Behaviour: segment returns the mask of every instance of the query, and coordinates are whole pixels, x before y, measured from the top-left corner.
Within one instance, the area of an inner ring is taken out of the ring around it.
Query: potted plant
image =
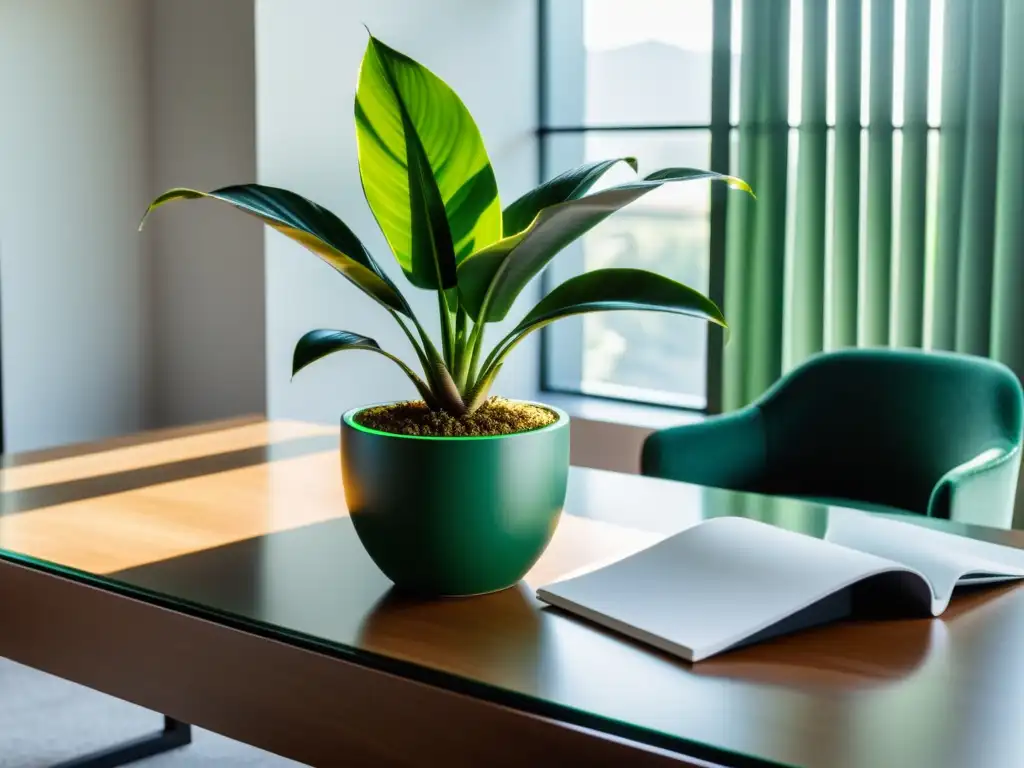
[[[602,269],[575,276],[553,289],[489,350],[485,349],[485,328],[506,318],[517,296],[558,252],[615,211],[667,182],[713,179],[750,192],[741,180],[704,170],[672,167],[589,195],[590,188],[618,161],[638,169],[633,158],[608,159],[567,171],[501,208],[494,174],[480,134],[467,108],[449,86],[426,68],[371,36],[362,61],[355,100],[359,171],[365,197],[403,273],[414,287],[436,293],[440,344],[436,344],[397,286],[337,215],[291,191],[257,184],[232,186],[206,193],[177,187],[154,199],[146,213],[173,200],[206,198],[225,202],[257,218],[310,250],[380,305],[402,328],[417,358],[406,363],[366,335],[342,330],[313,330],[300,337],[294,351],[293,374],[331,353],[360,349],[385,356],[398,365],[414,387],[419,400],[353,409],[342,416],[342,470],[347,502],[359,538],[380,569],[401,588],[433,595],[467,595],[496,591],[516,583],[543,552],[554,530],[564,501],[569,459],[568,416],[554,407],[489,397],[504,360],[525,336],[561,318],[588,312],[632,309],[679,313],[726,325],[718,306],[700,292],[658,274],[638,269]]]

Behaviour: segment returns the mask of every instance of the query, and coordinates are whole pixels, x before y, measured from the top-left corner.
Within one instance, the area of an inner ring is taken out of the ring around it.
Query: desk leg
[[[191,725],[164,716],[164,727],[162,731],[60,763],[52,768],[117,768],[145,758],[173,750],[191,743]]]

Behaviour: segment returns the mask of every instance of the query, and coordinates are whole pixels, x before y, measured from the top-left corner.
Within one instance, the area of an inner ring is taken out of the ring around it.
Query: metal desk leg
[[[162,731],[60,763],[52,768],[117,768],[148,757],[170,751],[191,743],[191,725],[164,716],[164,727]]]

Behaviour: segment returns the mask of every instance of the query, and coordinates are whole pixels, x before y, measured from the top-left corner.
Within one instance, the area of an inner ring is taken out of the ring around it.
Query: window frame
[[[711,123],[660,124],[552,125],[548,113],[552,8],[558,0],[537,0],[538,24],[538,125],[537,130],[538,184],[545,179],[548,161],[548,137],[558,134],[572,134],[584,136],[589,132],[669,131],[677,133],[700,130],[710,133],[710,169],[724,173],[729,173],[731,158],[730,136],[734,126],[731,121],[732,69],[732,0],[712,0]],[[724,333],[720,327],[708,323],[705,395],[703,405],[698,399],[666,392],[664,397],[631,395],[628,388],[612,385],[592,391],[583,391],[582,373],[579,377],[580,385],[574,390],[553,384],[551,376],[552,349],[559,348],[565,357],[578,357],[582,367],[582,332],[556,324],[543,329],[541,337],[540,387],[542,392],[551,392],[670,407],[689,412],[716,414],[722,411],[721,395]],[[727,199],[727,188],[718,184],[710,186],[709,229],[709,297],[721,307],[724,301]],[[550,267],[542,273],[542,288],[545,294],[557,283]]]

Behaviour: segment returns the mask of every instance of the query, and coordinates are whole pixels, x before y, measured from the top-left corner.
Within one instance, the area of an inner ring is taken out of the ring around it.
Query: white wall
[[[263,243],[260,223],[216,206],[182,204],[161,210],[141,235],[135,230],[146,203],[160,191],[175,184],[209,188],[256,178],[254,13],[251,0],[0,0],[0,322],[6,451],[25,450],[265,409],[264,292]]]
[[[476,117],[495,168],[503,201],[510,201],[536,183],[536,3],[525,0],[435,0],[429,3],[403,0],[257,0],[257,136],[258,178],[263,183],[286,187],[313,199],[339,214],[404,286],[402,278],[363,198],[358,176],[352,110],[357,72],[366,41],[364,23],[382,40],[427,65],[456,89]],[[384,347],[416,359],[390,317],[329,268],[276,232],[266,233],[268,413],[333,423],[344,409],[365,403],[416,396],[395,366],[379,356],[357,352],[339,354],[306,370],[290,383],[290,363],[294,342],[307,330],[320,327],[350,330],[375,337]],[[520,346],[505,367],[494,391],[513,397],[534,397],[538,378],[537,338]],[[434,320],[437,311],[431,295],[409,287],[407,293],[421,318]],[[540,295],[535,285],[521,300],[521,312]]]
[[[135,0],[0,0],[0,225],[0,324],[3,358],[3,407],[7,450],[24,450],[137,430],[145,423],[148,319],[143,290],[147,280],[144,238],[135,231],[148,192],[146,124],[143,119],[146,96],[145,8]]]
[[[146,223],[153,245],[152,317],[153,321],[153,422],[158,425],[181,424],[266,410],[263,228],[259,222],[216,203],[178,203],[161,209]],[[175,185],[206,190],[256,180],[254,8],[251,0],[151,0],[151,197]]]

